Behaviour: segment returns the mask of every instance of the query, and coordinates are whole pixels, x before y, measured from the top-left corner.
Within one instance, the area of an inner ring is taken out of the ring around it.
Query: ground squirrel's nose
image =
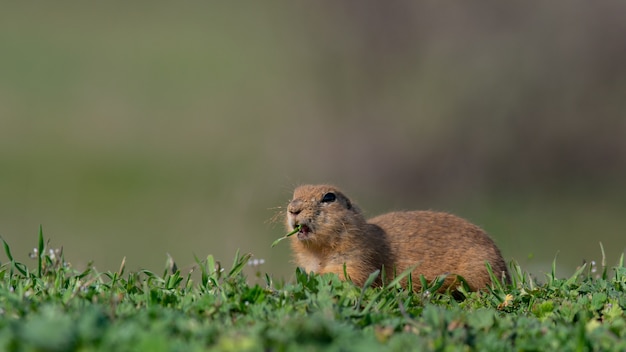
[[[302,202],[299,200],[294,200],[290,202],[288,206],[288,212],[294,215],[295,215],[299,214],[302,210]]]

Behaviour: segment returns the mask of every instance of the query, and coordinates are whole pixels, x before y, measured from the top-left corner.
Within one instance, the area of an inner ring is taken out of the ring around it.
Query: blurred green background
[[[546,273],[558,252],[559,275],[567,275],[584,261],[601,260],[600,241],[604,244],[609,265],[615,264],[626,246],[626,25],[626,6],[621,2],[573,2],[385,3],[349,2],[214,4],[116,3],[4,3],[0,18],[0,234],[23,261],[36,242],[40,223],[53,247],[63,247],[68,261],[79,268],[92,259],[99,270],[116,270],[125,255],[128,269],[162,270],[168,252],[183,269],[211,253],[229,265],[237,248],[266,260],[259,270],[290,280],[294,269],[286,243],[270,250],[271,241],[285,233],[280,216],[272,221],[290,197],[293,187],[302,183],[334,183],[342,188],[371,216],[397,209],[432,209],[453,212],[485,228],[499,244],[506,259],[514,259],[536,274]]]

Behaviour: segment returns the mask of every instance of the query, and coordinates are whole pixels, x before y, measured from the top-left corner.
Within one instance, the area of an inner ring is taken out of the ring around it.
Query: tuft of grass
[[[272,243],[271,247],[273,247],[275,246],[281,241],[299,232],[302,226],[300,225],[298,225],[289,233],[277,239]]]
[[[440,277],[430,282],[421,276],[421,292],[402,289],[401,280],[412,281],[409,269],[380,287],[373,286],[381,272],[369,276],[364,287],[358,287],[331,274],[319,275],[297,269],[294,282],[275,285],[270,275],[265,274],[265,285],[249,284],[243,270],[251,256],[237,252],[230,267],[226,268],[211,255],[196,260],[196,266],[183,273],[168,254],[162,275],[146,270],[127,272],[124,258],[117,271],[99,273],[91,265],[82,271],[75,270],[64,258],[61,250],[50,249],[40,229],[34,270],[14,260],[9,245],[3,240],[4,251],[9,261],[0,265],[0,350],[85,351],[202,351],[209,350],[232,351],[345,350],[375,351],[418,350],[546,350],[557,346],[562,350],[626,350],[626,272],[623,255],[612,271],[604,268],[597,274],[584,265],[569,278],[557,278],[554,264],[545,284],[539,284],[516,263],[511,263],[511,285],[506,284],[494,277],[494,285],[483,291],[470,293],[463,279],[459,278],[459,290],[465,297],[461,301],[437,292],[446,277]],[[193,271],[199,271],[199,282],[194,282]]]

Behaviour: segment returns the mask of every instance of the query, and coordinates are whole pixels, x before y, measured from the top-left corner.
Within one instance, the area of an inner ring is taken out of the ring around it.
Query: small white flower
[[[249,265],[247,266],[253,266],[255,267],[261,265],[265,263],[265,260],[261,258],[262,259],[250,259],[247,264]]]

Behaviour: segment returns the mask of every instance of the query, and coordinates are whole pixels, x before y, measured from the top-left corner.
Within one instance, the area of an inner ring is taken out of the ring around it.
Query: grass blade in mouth
[[[281,241],[295,234],[301,230],[302,225],[299,225],[295,227],[294,230],[284,236],[279,238],[272,243],[271,247],[273,247],[279,243]]]

